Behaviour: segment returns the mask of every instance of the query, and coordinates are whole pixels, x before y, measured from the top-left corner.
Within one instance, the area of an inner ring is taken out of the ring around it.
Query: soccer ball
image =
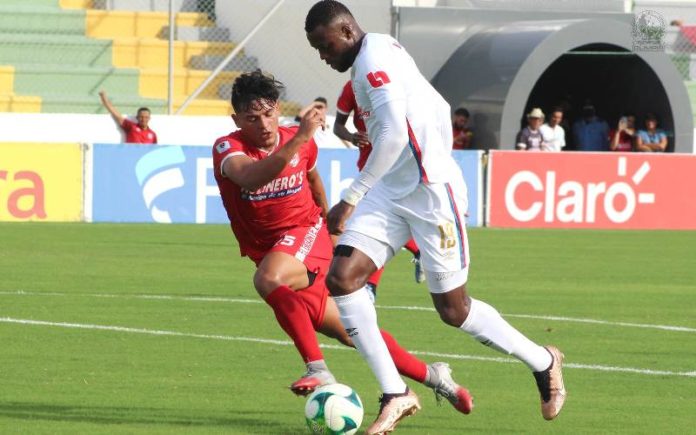
[[[305,407],[305,416],[307,424],[313,434],[322,434],[351,435],[356,433],[362,422],[364,412],[361,400],[355,391],[351,387],[341,384],[335,383],[322,386],[316,389],[308,398]]]

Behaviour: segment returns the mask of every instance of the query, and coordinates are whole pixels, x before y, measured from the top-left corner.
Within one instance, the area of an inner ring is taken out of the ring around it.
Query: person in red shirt
[[[296,394],[305,396],[321,385],[335,382],[320,350],[315,330],[348,346],[354,345],[341,323],[335,302],[328,295],[325,279],[332,257],[333,245],[324,221],[327,205],[323,184],[316,168],[318,150],[312,136],[324,122],[324,115],[317,109],[308,110],[301,119],[299,126],[283,127],[278,126],[279,108],[278,100],[282,84],[259,70],[240,75],[233,84],[231,101],[235,112],[232,116],[239,130],[216,140],[212,150],[215,178],[234,233],[239,243],[241,255],[249,257],[257,267],[253,280],[256,291],[272,309],[280,326],[293,341],[307,368],[307,372],[289,388]],[[447,397],[460,412],[468,413],[472,406],[468,391],[453,381],[446,363],[426,364],[404,350],[387,332],[382,331],[389,351],[401,373],[435,390],[436,394]]]
[[[453,149],[458,150],[470,149],[473,133],[467,126],[470,117],[470,113],[467,109],[460,107],[454,111],[452,126],[453,124]]]
[[[151,116],[151,111],[146,107],[142,107],[138,109],[136,117],[137,122],[133,122],[124,116],[115,108],[106,95],[105,91],[100,91],[99,93],[102,103],[115,121],[124,133],[126,143],[153,144],[157,144],[157,134],[149,127],[149,123]]]
[[[635,127],[636,119],[635,115],[628,113],[622,116],[619,121],[616,129],[610,130],[609,135],[610,150],[618,152],[630,152],[634,150],[634,145],[637,131]]]
[[[362,170],[366,163],[372,149],[372,147],[368,139],[366,126],[362,118],[362,113],[356,102],[355,96],[352,87],[351,80],[348,80],[342,89],[341,93],[337,101],[337,112],[333,130],[335,135],[345,141],[347,141],[359,148],[359,157],[357,163],[358,170]],[[421,266],[420,257],[420,250],[412,238],[403,246],[413,254],[413,262],[415,266],[415,279],[417,283],[425,282],[425,273]],[[367,285],[373,293],[373,299],[376,297],[377,287],[384,269],[380,268],[368,278]],[[346,123],[352,111],[353,113],[353,122],[356,132],[352,134],[346,127]]]

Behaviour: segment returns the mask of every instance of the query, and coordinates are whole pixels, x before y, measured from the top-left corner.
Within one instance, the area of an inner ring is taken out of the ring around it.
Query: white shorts
[[[339,244],[351,246],[365,253],[380,269],[409,240],[413,237],[418,245],[421,255],[421,263],[424,268],[430,291],[434,293],[443,293],[454,289],[466,283],[468,275],[469,254],[465,223],[465,214],[468,206],[466,184],[462,181],[456,180],[451,183],[441,184],[419,184],[415,190],[404,198],[391,199],[382,194],[378,185],[363,198],[346,224],[346,230],[339,240]]]

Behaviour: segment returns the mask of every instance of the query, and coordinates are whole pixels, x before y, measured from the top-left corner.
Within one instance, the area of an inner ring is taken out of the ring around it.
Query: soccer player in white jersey
[[[428,285],[434,305],[444,322],[467,333],[480,342],[524,362],[533,372],[540,393],[542,416],[548,420],[555,418],[561,410],[566,396],[561,370],[563,355],[556,347],[537,345],[506,322],[494,307],[467,295],[466,284],[470,262],[464,222],[467,208],[467,192],[461,171],[451,155],[452,137],[449,105],[420,73],[412,58],[398,42],[387,35],[363,32],[348,9],[337,0],[323,0],[315,4],[306,15],[305,29],[310,45],[318,51],[321,59],[339,72],[350,70],[357,103],[365,120],[373,150],[357,179],[343,192],[341,201],[330,210],[327,220],[330,232],[341,234],[327,279],[327,284],[336,302],[344,326],[377,378],[383,393],[379,415],[367,431],[368,435],[392,432],[398,421],[420,409],[418,398],[406,385],[397,371],[378,330],[376,312],[366,292],[360,292],[370,274],[385,264],[412,235],[420,248]]]

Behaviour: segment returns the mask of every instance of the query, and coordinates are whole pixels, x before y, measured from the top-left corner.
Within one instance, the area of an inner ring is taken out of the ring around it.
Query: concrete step
[[[37,113],[41,112],[42,104],[41,98],[37,96],[26,96],[10,94],[0,94],[0,112],[32,113]]]
[[[163,27],[168,26],[169,22],[168,13],[162,12],[105,11],[101,10],[90,10],[86,12],[87,36],[95,38],[107,38],[132,37],[155,38],[159,37]],[[175,22],[177,26],[197,26],[203,28],[208,27],[213,28],[214,23],[209,20],[207,14],[189,12],[175,13]]]
[[[159,69],[142,69],[140,73],[140,85],[139,92],[142,96],[154,98],[166,98],[168,92],[167,75],[168,71],[161,68]],[[175,97],[180,97],[184,98],[193,93],[209,76],[211,71],[176,69],[173,75],[173,90]],[[218,89],[221,86],[231,84],[240,73],[238,70],[233,72],[222,72],[216,76],[208,86],[200,93],[199,98],[208,99],[215,99],[219,98]],[[228,97],[223,99],[227,101]]]
[[[14,6],[3,3],[0,6],[0,33],[13,33],[30,34],[34,33],[49,34],[85,35],[85,15],[84,11],[72,10],[74,11],[64,10],[53,7],[22,5]]]
[[[175,40],[184,41],[211,41],[226,42],[230,40],[230,32],[228,28],[214,27],[188,26],[179,25],[175,28],[174,37]],[[159,32],[158,37],[165,39],[169,39],[169,26],[164,26]]]
[[[83,36],[51,34],[21,34],[4,32],[0,34],[0,59],[3,64],[54,64],[100,66],[112,66],[112,45],[110,41],[91,39]]]
[[[167,40],[144,38],[118,38],[113,40],[113,65],[117,67],[158,68],[167,68],[168,63],[169,49]],[[177,41],[174,45],[174,68],[188,67],[192,57],[200,55],[226,55],[234,48],[234,44],[214,42],[199,42]]]
[[[169,0],[93,0],[93,7],[96,9],[118,10],[139,11],[169,11]],[[198,0],[173,0],[173,8],[175,11],[198,12]]]
[[[235,71],[248,72],[253,71],[259,68],[258,58],[251,56],[247,56],[240,54],[234,57],[222,71]],[[191,57],[189,66],[194,69],[209,70],[214,70],[225,58],[225,56],[207,55],[199,55]]]
[[[100,89],[105,89],[111,94],[117,94],[122,96],[139,97],[140,72],[136,69],[120,69],[109,67],[97,67],[66,65],[34,64],[15,64],[14,87],[16,93],[27,95],[60,94],[69,95],[92,95],[96,97]]]
[[[49,7],[57,9],[59,8],[59,0],[2,0],[3,6],[18,7],[34,6],[41,7]]]

